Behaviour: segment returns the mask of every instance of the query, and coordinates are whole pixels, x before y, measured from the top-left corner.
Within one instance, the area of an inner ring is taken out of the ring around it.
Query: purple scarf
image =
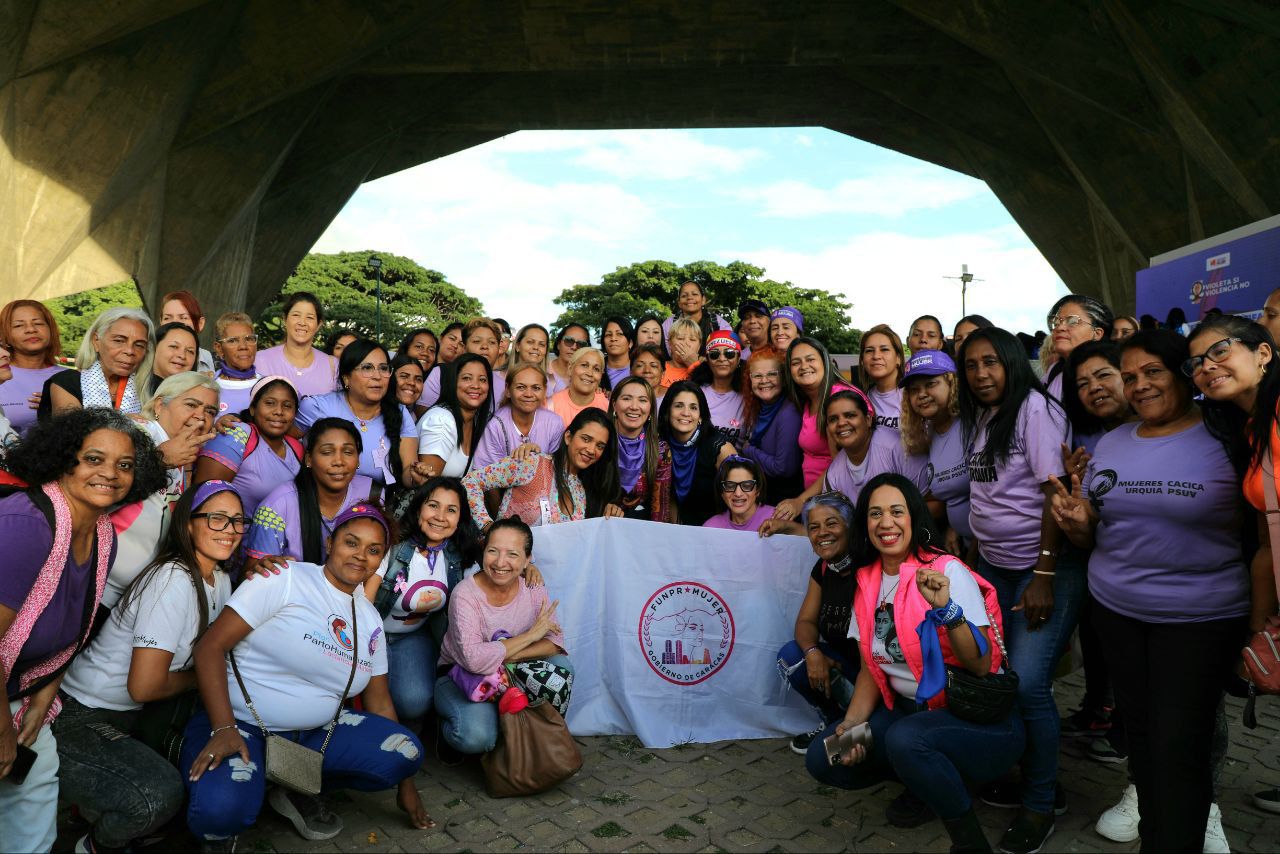
[[[637,438],[628,438],[618,433],[617,438],[617,456],[621,485],[624,493],[631,493],[635,488],[644,468],[646,452],[646,444],[645,435],[643,431]]]

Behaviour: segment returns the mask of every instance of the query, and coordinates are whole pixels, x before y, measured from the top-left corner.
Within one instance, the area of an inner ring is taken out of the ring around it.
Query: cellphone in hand
[[[38,756],[37,752],[22,744],[18,744],[16,756],[9,773],[4,779],[15,785],[21,785],[25,780]]]
[[[857,744],[863,744],[869,751],[872,746],[872,734],[868,723],[864,722],[848,729],[843,734],[830,736],[824,739],[824,747],[829,765],[835,766],[841,764],[842,757],[851,751]]]

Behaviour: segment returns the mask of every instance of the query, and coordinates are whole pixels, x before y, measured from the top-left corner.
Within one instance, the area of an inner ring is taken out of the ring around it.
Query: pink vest
[[[933,560],[923,565],[910,554],[900,567],[900,580],[894,598],[894,615],[898,641],[907,665],[917,681],[922,673],[922,657],[919,638],[916,629],[932,606],[926,601],[914,582],[915,572],[921,566],[931,567]],[[879,601],[882,571],[880,559],[858,570],[854,601],[854,613],[859,629],[862,666],[870,670],[880,690],[886,706],[893,708],[894,694],[882,669],[871,654],[871,643],[874,636],[874,613]],[[994,587],[983,578],[967,568],[982,592],[990,621],[1002,627],[1000,608]],[[959,666],[950,644],[947,630],[937,627],[945,664]],[[991,634],[991,673],[1000,668],[1001,654]],[[946,707],[946,699],[944,690],[929,701],[928,708],[933,709]],[[945,565],[946,561],[959,561],[954,556],[938,554],[934,559]]]

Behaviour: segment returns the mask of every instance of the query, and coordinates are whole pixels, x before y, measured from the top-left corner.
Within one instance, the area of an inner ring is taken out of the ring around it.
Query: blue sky
[[[983,182],[822,128],[521,132],[363,185],[316,244],[315,252],[374,249],[412,257],[482,300],[488,312],[514,323],[549,322],[559,313],[551,301],[565,286],[596,282],[615,267],[655,258],[679,262],[743,260],[765,267],[767,277],[842,294],[853,303],[852,320],[861,329],[886,321],[905,335],[911,319],[923,313],[937,314],[948,328],[960,317],[959,286],[948,279],[965,262],[981,280],[970,287],[968,308],[1014,330],[1034,331],[1065,286]]]

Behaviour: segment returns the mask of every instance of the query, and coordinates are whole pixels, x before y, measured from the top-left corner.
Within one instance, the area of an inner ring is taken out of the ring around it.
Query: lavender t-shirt
[[[61,366],[54,366],[36,369],[29,369],[12,366],[12,379],[0,385],[0,404],[13,429],[20,435],[36,423],[37,411],[29,407],[28,400],[32,394],[41,392],[45,381],[51,376],[67,369]]]
[[[970,524],[984,558],[995,566],[1008,569],[1029,569],[1035,565],[1039,556],[1044,497],[1041,487],[1050,477],[1063,475],[1061,444],[1070,437],[1065,415],[1060,406],[1049,402],[1044,395],[1032,390],[1018,413],[1010,455],[1004,463],[996,458],[991,466],[984,464],[981,457],[987,441],[987,429],[994,409],[980,416],[968,461],[970,484]]]
[[[244,548],[248,557],[256,559],[268,555],[288,555],[300,561],[304,556],[296,482],[290,481],[282,484],[267,495],[256,508],[251,525],[245,537]],[[367,477],[356,475],[350,483],[342,505],[342,510],[358,501],[367,500],[373,482]],[[327,556],[326,540],[333,533],[333,518],[321,517],[321,563]]]
[[[217,435],[200,449],[199,456],[208,457],[228,468],[234,473],[233,485],[242,500],[244,515],[252,517],[259,503],[274,489],[284,482],[293,480],[299,470],[301,463],[290,447],[286,444],[283,457],[278,456],[263,437],[259,437],[253,452],[246,457],[245,452],[250,434],[248,426],[236,421],[228,430]]]
[[[399,441],[387,436],[381,412],[371,420],[361,420],[355,415],[346,398],[346,393],[334,391],[320,396],[304,398],[299,407],[295,422],[300,430],[307,431],[316,421],[326,417],[336,417],[350,421],[361,432],[362,444],[358,473],[383,483],[391,469],[387,460],[390,454],[399,454]],[[401,424],[398,438],[417,438],[416,420],[404,406],[400,404]]]
[[[877,427],[872,434],[866,455],[861,465],[854,465],[845,451],[841,450],[833,457],[826,473],[826,489],[839,491],[856,504],[863,487],[869,480],[879,474],[890,472],[904,475],[920,488],[926,472],[927,462],[923,456],[907,458],[896,431]]]
[[[299,396],[321,395],[334,391],[337,387],[336,372],[337,360],[322,351],[313,348],[313,360],[311,365],[304,369],[295,368],[287,359],[284,353],[284,344],[258,352],[255,358],[255,368],[261,376],[279,375],[289,379],[297,389]]]
[[[945,433],[932,435],[928,456],[928,467],[926,471],[926,489],[936,499],[945,503],[949,525],[959,535],[966,538],[973,538],[973,531],[970,525],[970,485],[966,451],[963,439],[963,429],[959,421],[955,419]]]
[[[702,389],[706,397],[711,421],[724,435],[727,441],[736,446],[739,444],[743,418],[743,399],[740,393],[732,390],[722,393],[716,391],[712,385],[703,385]]]
[[[1157,623],[1196,622],[1236,617],[1249,613],[1249,573],[1242,557],[1238,518],[1242,496],[1226,452],[1202,423],[1169,437],[1138,437],[1136,424],[1125,424],[1101,437],[1086,473],[1085,490],[1100,516],[1095,547],[1089,561],[1089,587],[1094,596],[1105,607],[1134,619]]]
[[[888,428],[897,434],[900,429],[899,425],[901,406],[902,392],[900,388],[894,388],[884,393],[873,387],[867,394],[875,410],[875,423],[878,428]]]
[[[775,508],[770,505],[761,505],[744,525],[740,525],[733,523],[728,510],[713,516],[703,523],[703,527],[721,529],[756,532],[766,520],[772,518]]]
[[[629,365],[617,368],[607,368],[606,371],[610,381],[611,388],[616,388],[618,384],[630,376],[631,372]]]
[[[504,406],[490,419],[473,455],[472,468],[479,469],[497,462],[508,456],[523,443],[528,442],[538,445],[543,453],[551,454],[560,446],[565,426],[559,415],[548,409],[540,408],[535,411],[532,425],[528,436],[521,434],[513,421],[510,406]]]

